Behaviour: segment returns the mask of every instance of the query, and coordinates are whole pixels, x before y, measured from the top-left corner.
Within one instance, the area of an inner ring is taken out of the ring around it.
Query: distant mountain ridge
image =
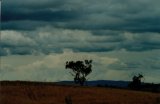
[[[34,85],[78,85],[73,82],[75,81],[65,81],[51,82],[45,82],[31,81],[22,81],[18,80],[16,81],[0,81],[0,85],[17,85],[21,84],[23,85],[27,84]],[[120,81],[106,80],[95,80],[93,81],[89,81],[85,82],[85,86],[104,86],[119,87],[126,88],[130,82],[128,81]]]
[[[119,87],[126,88],[130,82],[131,81],[120,81],[106,80],[97,80],[93,81],[89,81],[85,82],[85,85],[90,86],[108,86]],[[66,85],[74,84],[74,81],[62,81],[58,82],[55,83],[59,84]]]
[[[0,81],[0,87],[3,86],[29,86],[27,85],[34,86],[75,86],[80,87],[80,85],[79,84],[75,84],[74,81],[67,81],[51,82],[46,82],[30,81],[23,81],[18,80],[14,81]],[[96,80],[94,81],[87,81],[85,84],[85,86],[94,87],[94,86],[101,87],[119,88],[126,89],[131,89],[133,88],[128,87],[128,85],[132,82],[130,81],[121,81],[105,80]],[[152,92],[159,93],[160,91],[160,82],[159,84],[149,83],[142,83],[141,88],[139,89],[133,89],[133,90],[147,91]]]

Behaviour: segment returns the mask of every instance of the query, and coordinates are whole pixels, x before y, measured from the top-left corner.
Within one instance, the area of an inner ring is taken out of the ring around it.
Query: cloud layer
[[[160,17],[159,13],[160,13],[159,5],[160,1],[154,0],[133,0],[135,1],[127,0],[121,0],[117,1],[111,0],[99,0],[101,1],[93,0],[80,0],[82,1],[68,0],[63,1],[57,0],[39,0],[38,2],[34,0],[21,1],[19,0],[10,0],[2,2],[2,39],[0,47],[2,51],[1,51],[0,55],[15,54],[21,54],[44,53],[46,54],[54,52],[62,52],[66,48],[72,49],[74,51],[94,52],[111,51],[124,49],[128,51],[145,51],[152,50],[160,48],[160,27],[159,22]],[[25,40],[21,39],[24,38]]]
[[[20,0],[10,0],[2,2],[2,29],[34,29],[43,25],[45,25],[49,24],[55,27],[60,27],[65,28],[95,30],[103,29],[131,31],[134,32],[160,32],[159,17],[160,19],[159,11],[160,13],[159,5],[160,1],[156,0],[140,0],[142,1],[136,0],[133,1],[129,0],[117,0],[119,1],[111,0],[99,0],[101,1],[93,0],[80,0],[82,1],[68,0],[63,1],[57,0],[39,0],[38,2],[35,0],[20,1]]]
[[[160,49],[160,34],[158,33],[147,33],[149,32],[143,33],[122,32],[119,31],[117,32],[109,30],[103,31],[106,35],[99,35],[96,33],[91,31],[74,29],[76,30],[51,27],[47,27],[39,28],[39,29],[31,31],[21,31],[7,30],[3,30],[1,33],[1,42],[0,40],[1,46],[1,51],[0,55],[19,54],[23,55],[28,54],[47,54],[55,52],[63,52],[64,49],[70,49],[76,52],[104,52],[121,50],[134,51],[146,51],[151,50]]]
[[[80,60],[91,59],[95,60],[94,62],[93,69],[100,69],[101,67],[101,71],[105,70],[105,67],[110,64],[111,64],[118,60],[115,58],[104,57],[100,57],[96,54],[80,53],[75,53],[70,50],[66,49],[62,54],[52,54],[43,56],[42,55],[40,59],[35,58],[35,56],[32,56],[32,57],[36,59],[34,61],[30,60],[32,59],[31,56],[26,56],[24,57],[22,56],[17,58],[19,59],[15,60],[19,62],[20,59],[29,57],[29,62],[25,61],[27,60],[22,60],[27,63],[25,64],[20,64],[16,65],[16,63],[9,64],[7,63],[9,59],[13,61],[13,59],[14,57],[3,58],[4,61],[3,62],[1,69],[1,73],[4,73],[2,74],[1,75],[1,80],[6,79],[13,80],[17,79],[26,80],[31,80],[46,81],[50,81],[65,80],[72,79],[72,75],[71,77],[69,73],[70,71],[66,69],[65,70],[65,65],[66,61],[68,61],[75,60],[73,61]],[[94,74],[99,71],[94,70]],[[102,69],[101,65],[103,65],[104,68]],[[8,75],[4,74],[7,73],[8,73]],[[11,76],[7,76],[10,75],[11,73]]]
[[[51,81],[54,75],[54,81],[61,79],[70,79],[63,70],[64,63],[66,60],[73,59],[77,60],[85,58],[90,58],[94,59],[94,68],[95,70],[91,76],[94,79],[113,79],[117,80],[121,78],[121,80],[130,80],[129,73],[138,73],[140,72],[145,73],[148,81],[158,82],[160,78],[158,75],[160,67],[160,58],[159,60],[160,52],[160,9],[159,7],[160,1],[158,0],[95,0],[29,0],[25,1],[17,0],[5,0],[0,4],[1,8],[1,24],[0,47],[0,55],[2,58],[3,67],[1,64],[1,80],[9,79],[8,80],[14,79],[27,80],[46,80]]]
[[[138,73],[143,73],[147,82],[151,82],[158,83],[159,81],[159,75],[158,73],[160,72],[158,64],[160,63],[159,58],[156,57],[158,52],[145,52],[133,54],[132,52],[127,52],[123,51],[119,52],[112,53],[114,52],[106,53],[105,52],[99,53],[90,53],[82,52],[76,53],[71,50],[66,49],[63,53],[56,53],[48,55],[44,55],[36,56],[32,55],[20,56],[12,56],[2,57],[2,64],[0,72],[1,72],[0,76],[1,80],[22,80],[43,81],[56,81],[69,80],[73,80],[73,77],[69,74],[70,70],[69,69],[65,69],[65,65],[66,61],[75,60],[73,61],[79,60],[92,59],[93,61],[93,72],[88,76],[89,80],[111,79],[114,80],[131,80],[132,76]]]

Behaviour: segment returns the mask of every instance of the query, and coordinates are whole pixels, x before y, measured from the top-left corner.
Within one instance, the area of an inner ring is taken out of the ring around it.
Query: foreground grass
[[[122,89],[103,88],[95,87],[90,87],[70,86],[65,86],[53,84],[42,84],[34,85],[32,81],[32,84],[15,84],[16,82],[15,83],[2,85],[0,87],[0,103],[3,104],[65,104],[65,98],[67,97],[71,97],[72,101],[72,104],[160,104],[160,94],[158,93],[143,92],[133,91]]]

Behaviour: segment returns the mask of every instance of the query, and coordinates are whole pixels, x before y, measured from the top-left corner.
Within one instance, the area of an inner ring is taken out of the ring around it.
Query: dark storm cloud
[[[159,5],[160,1],[156,0],[133,0],[93,0],[80,0],[82,1],[74,0],[38,0],[40,1],[32,0],[23,1],[17,0],[7,0],[2,2],[2,34],[0,44],[2,50],[1,55],[14,54],[25,54],[42,53],[46,54],[54,52],[63,52],[64,49],[70,49],[76,52],[105,52],[118,50],[135,51],[140,51],[138,52],[160,49],[160,17],[159,13],[160,13]],[[48,29],[45,27],[49,27]]]
[[[160,32],[160,21],[160,17],[159,13],[160,13],[159,5],[160,1],[156,0],[140,0],[142,1],[136,0],[133,1],[129,0],[98,0],[100,1],[95,0],[89,1],[91,0],[83,0],[79,1],[71,0],[39,0],[38,2],[35,0],[23,1],[23,2],[19,0],[10,0],[8,1],[3,1],[2,4],[2,29],[15,29],[13,24],[13,26],[6,27],[6,22],[9,22],[14,24],[14,21],[24,21],[28,20],[34,22],[33,28],[40,27],[42,26],[37,22],[48,22],[48,24],[53,26],[56,27],[75,29],[96,30],[102,29],[115,30],[120,30],[136,32],[146,32],[144,31],[153,32]],[[19,22],[19,23],[14,25],[21,25],[16,27],[16,29],[20,28],[23,24],[23,22]],[[30,27],[29,25],[28,28]]]
[[[68,20],[68,21],[73,19],[74,16],[75,18],[75,12],[73,16],[73,12],[67,11],[59,11],[43,10],[39,10],[37,11],[33,11],[27,12],[21,11],[17,13],[17,12],[8,11],[2,12],[2,21],[6,22],[11,21],[23,21],[21,20],[25,21],[23,20],[39,21],[63,21],[61,22]]]
[[[43,22],[34,21],[31,21],[25,20],[27,21],[15,21],[3,22],[1,28],[3,30],[24,30],[28,31],[33,30],[37,27],[41,27],[47,24],[46,23],[46,22],[41,21]]]
[[[160,34],[158,33],[141,33],[121,32],[117,32],[109,30],[104,32],[106,35],[94,35],[96,34],[90,31],[78,30],[77,30],[49,27],[43,27],[45,28],[40,28],[36,30],[28,31],[14,31],[8,30],[2,31],[0,45],[2,51],[0,55],[18,54],[22,55],[27,54],[43,54],[58,53],[62,53],[64,49],[70,49],[74,51],[75,52],[105,52],[123,50],[129,51],[138,52],[160,49]]]
[[[14,1],[6,1],[2,2],[2,21],[6,22],[11,21],[18,21],[27,20],[44,21],[62,21],[70,19],[73,19],[74,16],[76,16],[76,12],[68,9],[64,7],[66,2],[68,1],[51,0],[39,0],[38,2],[35,0],[29,0],[21,2],[22,1],[16,0],[12,0]]]

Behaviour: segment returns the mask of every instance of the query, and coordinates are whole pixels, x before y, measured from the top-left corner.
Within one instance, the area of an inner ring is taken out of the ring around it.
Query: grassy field
[[[70,97],[72,101],[72,104],[160,104],[160,93],[143,92],[133,91],[122,89],[103,88],[95,87],[87,87],[73,86],[75,85],[69,86],[65,86],[47,83],[33,83],[35,82],[26,83],[10,82],[6,84],[5,84],[1,82],[0,91],[0,104],[66,104],[65,101],[66,98]]]

